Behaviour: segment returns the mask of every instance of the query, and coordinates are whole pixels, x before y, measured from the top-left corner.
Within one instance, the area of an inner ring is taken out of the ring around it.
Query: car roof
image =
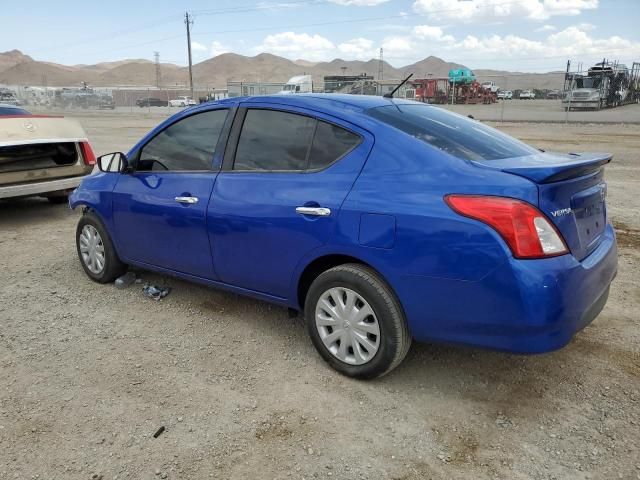
[[[316,110],[323,111],[328,113],[342,111],[346,109],[359,111],[363,111],[372,108],[397,104],[413,104],[413,101],[395,98],[391,99],[380,96],[364,95],[336,94],[328,94],[308,93],[310,94],[278,95],[270,95],[247,97],[234,97],[216,102],[221,104],[238,102],[242,103],[257,102],[261,103],[296,106]]]

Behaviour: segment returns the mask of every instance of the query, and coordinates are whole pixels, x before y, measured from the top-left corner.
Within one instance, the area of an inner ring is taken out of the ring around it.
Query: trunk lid
[[[606,184],[604,180],[604,166],[611,161],[611,154],[568,154],[540,153],[540,154],[523,157],[475,162],[486,167],[527,178],[538,185],[538,207],[556,227],[563,236],[571,252],[578,260],[582,260],[592,252],[600,243],[606,224]]]
[[[53,117],[33,115],[23,115],[19,116],[0,116],[0,186],[41,181],[57,178],[62,178],[87,174],[93,168],[85,165],[78,143],[86,140],[86,135],[78,122],[60,117]]]

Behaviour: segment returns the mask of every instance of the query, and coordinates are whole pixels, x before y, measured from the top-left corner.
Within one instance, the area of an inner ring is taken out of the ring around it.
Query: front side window
[[[416,138],[456,157],[467,160],[492,160],[531,155],[539,152],[535,149],[495,129],[478,122],[438,107],[416,104],[390,104],[389,106],[377,107],[367,110],[369,115]]]
[[[301,115],[279,111],[269,110],[249,109],[246,113],[235,156],[234,170],[306,170],[307,154],[315,126],[315,119]]]
[[[136,167],[136,171],[197,171],[210,170],[217,142],[221,133],[227,115],[228,109],[223,109],[199,113],[185,118],[171,125],[159,133],[143,147]]]

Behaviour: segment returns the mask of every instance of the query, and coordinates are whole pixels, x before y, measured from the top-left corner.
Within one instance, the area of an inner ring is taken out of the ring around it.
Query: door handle
[[[296,213],[303,215],[318,216],[329,216],[331,212],[330,208],[318,207],[296,207]]]
[[[184,196],[178,196],[174,198],[176,202],[186,204],[194,204],[198,202],[198,197]]]

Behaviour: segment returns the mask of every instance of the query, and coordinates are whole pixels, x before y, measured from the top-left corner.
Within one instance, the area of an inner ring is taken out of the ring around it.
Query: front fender
[[[101,172],[84,178],[81,183],[69,196],[69,208],[74,209],[80,206],[89,208],[95,212],[101,219],[106,227],[111,231],[113,227],[112,210],[112,194],[118,179],[121,174]]]

